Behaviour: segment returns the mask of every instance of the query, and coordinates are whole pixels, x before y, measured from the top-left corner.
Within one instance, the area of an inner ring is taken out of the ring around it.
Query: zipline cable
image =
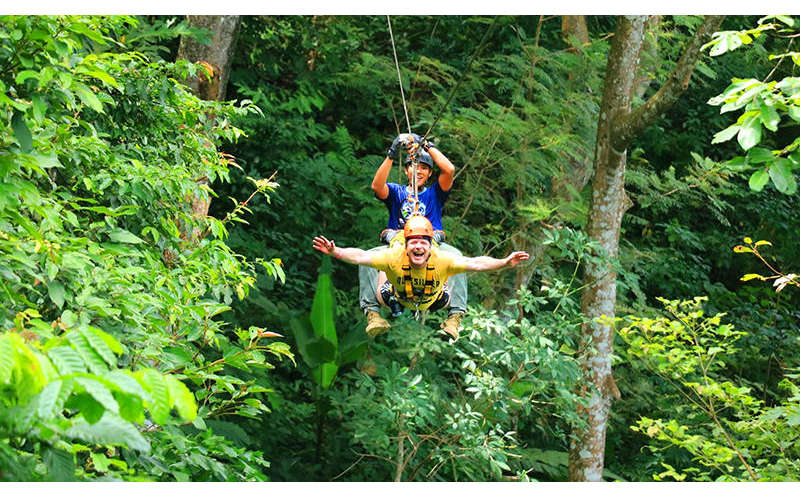
[[[393,35],[391,22],[389,14],[387,16],[387,20],[389,31],[393,52],[399,83],[402,101],[403,106],[408,129],[408,133],[411,134],[411,129],[406,102],[405,100],[404,93],[401,76]]]
[[[483,49],[486,42],[497,21],[498,16],[495,16],[488,30],[485,31],[483,37],[476,50],[471,57],[463,74],[454,87],[445,103],[441,108],[437,116],[422,138],[423,141],[427,137],[442,115],[452,99],[461,83],[465,79],[470,69],[473,62]]]
[[[431,125],[422,137],[421,141],[425,140],[431,131],[438,122],[457,91],[460,85],[466,77],[469,72],[474,61],[480,54],[485,46],[489,36],[493,30],[497,22],[497,16],[495,16],[489,28],[485,31],[483,36],[475,51],[470,58],[462,76],[457,82],[451,91],[447,99],[440,109]],[[391,23],[390,16],[387,14],[387,21],[393,53],[400,89],[402,102],[409,134],[411,134],[411,129],[409,117],[403,89],[402,80]],[[416,174],[416,160],[412,164],[413,180],[412,178],[414,205],[414,213],[416,213],[419,204],[418,193],[418,188]],[[418,147],[421,144],[414,144]]]
[[[401,75],[391,23],[390,16],[387,14],[387,21],[393,53],[398,79],[403,107],[407,124],[408,132],[410,135],[412,132],[407,107],[405,99]],[[417,178],[416,172],[417,170],[417,160],[412,160],[412,180],[414,207],[413,214],[417,213],[419,204]],[[416,157],[414,153],[416,149],[412,153],[412,157]],[[413,144],[418,148],[420,144]]]

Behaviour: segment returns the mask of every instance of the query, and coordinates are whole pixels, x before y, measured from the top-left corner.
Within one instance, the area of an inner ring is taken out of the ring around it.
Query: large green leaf
[[[147,405],[154,422],[161,424],[165,423],[168,419],[170,410],[172,405],[169,388],[166,381],[161,373],[152,369],[141,370],[136,372],[136,377],[145,390],[150,394],[151,400]]]
[[[7,384],[10,380],[14,368],[15,360],[14,347],[9,338],[5,335],[0,335],[0,385]]]
[[[47,284],[48,292],[50,298],[53,303],[55,303],[60,310],[64,305],[65,291],[63,284],[56,280],[52,280]]]
[[[134,425],[110,413],[106,412],[98,422],[91,424],[79,418],[75,422],[66,432],[67,436],[83,440],[90,443],[102,445],[122,445],[132,449],[146,452],[150,450],[150,446]]]
[[[98,375],[102,375],[107,372],[109,368],[102,357],[89,343],[83,334],[76,330],[73,330],[67,333],[67,337],[75,350],[92,373]]]
[[[48,381],[47,377],[37,356],[20,335],[13,333],[7,333],[1,337],[10,344],[11,352],[5,351],[6,359],[0,361],[6,365],[2,369],[7,369],[8,356],[11,358],[11,373],[6,381],[11,383],[12,391],[20,405],[27,404],[30,399],[39,393]]]
[[[192,421],[197,415],[197,406],[193,393],[179,380],[171,375],[164,375],[169,391],[171,400],[179,414],[185,421]]]
[[[92,348],[105,362],[109,367],[115,367],[117,363],[116,356],[107,343],[100,335],[96,333],[97,328],[83,326],[79,328],[80,334],[85,338],[87,342]]]
[[[800,122],[800,105],[789,105],[788,108],[788,114],[794,121],[799,122]]]
[[[99,421],[102,417],[105,410],[102,404],[88,393],[82,392],[83,393],[74,394],[70,397],[65,405],[69,409],[79,411],[88,424],[93,424]]]
[[[323,389],[327,389],[332,383],[338,370],[336,363],[328,362],[315,367],[312,373],[314,379]]]
[[[353,329],[346,334],[339,346],[339,356],[336,362],[340,367],[350,363],[355,362],[363,358],[366,352],[368,341],[367,336],[362,329]]]
[[[79,97],[83,104],[91,108],[99,113],[103,113],[103,107],[102,103],[94,92],[89,88],[85,85],[81,84],[76,84],[74,88]]]
[[[797,191],[797,185],[791,169],[791,162],[787,159],[778,159],[769,167],[769,175],[778,190],[782,193],[790,195]]]
[[[757,113],[746,118],[742,124],[737,136],[737,139],[740,145],[744,150],[748,150],[759,143],[761,139],[761,122]]]
[[[760,118],[765,128],[773,132],[777,131],[778,124],[780,123],[780,117],[774,106],[775,105],[769,105],[765,102],[762,102],[759,108],[761,114]]]
[[[337,355],[337,347],[328,340],[322,337],[317,337],[307,343],[307,349],[308,355],[312,364],[317,365],[328,362],[335,362]]]
[[[47,384],[39,394],[37,412],[40,418],[44,420],[52,419],[61,413],[67,400],[72,392],[74,383],[73,380],[57,380]]]
[[[79,385],[84,388],[86,392],[90,395],[106,409],[112,412],[117,413],[119,409],[119,405],[108,388],[101,382],[93,378],[82,376],[75,377],[75,382]]]
[[[114,384],[114,385],[119,391],[142,398],[146,402],[150,402],[150,397],[139,382],[128,372],[120,370],[107,373],[104,377],[107,381]]]
[[[712,143],[713,144],[719,143],[727,141],[736,136],[739,131],[741,127],[735,124],[715,134],[713,138]]]
[[[101,339],[112,352],[116,354],[122,354],[125,350],[121,344],[111,335],[100,329],[92,326],[88,326],[88,331],[89,331]]]
[[[48,353],[48,355],[60,373],[65,375],[68,374],[88,371],[80,355],[71,348],[67,346],[61,346],[51,349]]]
[[[332,359],[315,367],[312,375],[316,382],[323,388],[329,388],[338,370],[335,359],[338,354],[338,340],[335,325],[335,300],[331,278],[331,264],[329,256],[325,256],[319,274],[310,316],[310,320],[315,336],[322,340],[308,346],[309,355],[313,358],[315,353],[321,357],[328,356]],[[332,350],[328,351],[326,341],[332,345]]]
[[[135,244],[140,244],[145,242],[143,240],[132,233],[126,230],[120,228],[116,228],[109,232],[109,236],[112,240],[120,243]]]
[[[128,393],[116,392],[115,397],[119,405],[119,413],[120,417],[128,421],[140,424],[144,422],[144,404],[142,398]]]
[[[15,111],[12,117],[11,125],[22,152],[27,153],[32,150],[32,136],[27,124],[23,112]]]
[[[755,147],[750,149],[747,155],[747,162],[751,164],[758,164],[772,161],[775,157],[771,151],[761,147]]]
[[[751,189],[758,192],[762,190],[769,180],[770,176],[769,172],[765,169],[759,169],[751,175],[749,181],[749,185]]]
[[[65,450],[52,447],[45,447],[42,459],[46,466],[49,479],[53,481],[74,481],[76,467],[75,460],[75,456],[71,453]]]
[[[305,363],[310,367],[313,367],[317,364],[312,359],[308,350],[308,345],[315,338],[312,326],[310,322],[308,314],[303,314],[303,315],[290,319],[289,325],[294,335],[298,350]]]
[[[325,255],[318,278],[310,315],[310,319],[315,335],[326,339],[336,346],[338,343],[335,325],[335,301],[330,271],[330,257]]]

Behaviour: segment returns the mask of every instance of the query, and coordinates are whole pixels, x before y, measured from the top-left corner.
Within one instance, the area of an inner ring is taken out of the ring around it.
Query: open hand
[[[312,243],[313,248],[327,255],[333,255],[336,248],[334,240],[329,240],[323,236],[315,236]]]
[[[514,252],[510,254],[507,258],[506,264],[512,267],[516,266],[518,263],[529,259],[530,255],[526,252],[522,251],[517,251],[519,252]]]

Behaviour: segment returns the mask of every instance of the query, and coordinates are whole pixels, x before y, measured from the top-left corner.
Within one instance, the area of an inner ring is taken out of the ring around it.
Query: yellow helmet
[[[426,217],[419,215],[412,215],[407,221],[404,228],[404,235],[405,239],[421,237],[428,238],[430,242],[433,238],[433,228],[430,222]]]

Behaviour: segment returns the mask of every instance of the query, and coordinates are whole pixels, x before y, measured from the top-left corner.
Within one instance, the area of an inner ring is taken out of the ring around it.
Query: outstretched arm
[[[494,270],[502,268],[507,266],[512,267],[516,266],[519,262],[528,260],[530,256],[527,252],[517,251],[519,252],[513,252],[503,259],[497,259],[486,256],[475,257],[471,258],[467,257],[461,257],[459,262],[463,262],[467,270],[473,272]]]
[[[333,240],[329,240],[323,236],[316,236],[313,240],[312,244],[314,249],[348,263],[353,264],[368,265],[371,261],[371,255],[366,251],[356,248],[342,248],[336,247]]]

